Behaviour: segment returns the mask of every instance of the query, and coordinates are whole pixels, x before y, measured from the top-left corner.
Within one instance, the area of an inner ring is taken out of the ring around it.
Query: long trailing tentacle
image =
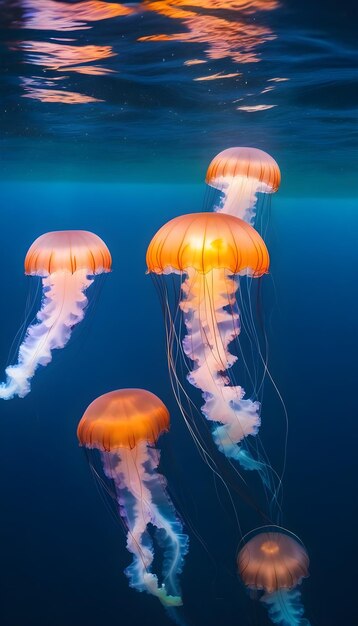
[[[239,445],[249,435],[256,435],[260,425],[260,403],[244,397],[245,393],[241,386],[232,384],[227,373],[238,358],[229,352],[228,345],[240,334],[240,319],[238,311],[235,307],[235,294],[239,284],[223,270],[212,270],[207,276],[189,269],[187,278],[182,285],[183,297],[180,306],[184,313],[187,334],[183,341],[184,352],[194,362],[194,366],[187,379],[202,391],[205,402],[201,410],[206,418],[216,424],[213,428],[213,438],[219,449],[226,457],[238,461],[245,470],[258,470],[265,485],[272,490],[266,463],[254,458],[246,447]]]
[[[240,176],[236,175],[235,177],[221,177],[212,182],[213,186],[221,190],[222,194],[218,202],[214,206],[214,211],[216,211],[232,215],[241,219],[253,226],[255,222],[258,198],[258,193],[271,193],[272,189],[264,183],[258,180],[244,176]]]
[[[171,384],[180,411],[200,456],[212,471],[215,479],[222,484],[232,506],[238,528],[241,535],[240,521],[232,495],[232,491],[239,493],[242,498],[259,513],[262,518],[267,522],[271,520],[247,491],[232,479],[232,474],[214,453],[214,449],[203,435],[200,425],[200,417],[208,427],[209,423],[188,394],[184,386],[183,377],[192,371],[193,361],[185,354],[182,344],[182,326],[184,322],[180,304],[182,299],[177,291],[177,284],[174,278],[171,284],[172,290],[168,290],[167,286],[153,276],[153,282],[158,291],[165,323],[168,366]],[[247,484],[244,474],[240,470],[240,465],[227,459],[235,475],[239,477],[243,485]],[[191,525],[192,530],[203,545],[203,540]],[[228,309],[233,312],[235,307],[231,305]],[[234,382],[234,377],[230,375],[230,380]]]
[[[126,524],[128,530],[127,539],[127,547],[133,556],[133,562],[126,570],[131,586],[139,591],[145,591],[157,597],[166,606],[180,606],[182,602],[178,577],[182,570],[185,556],[188,550],[188,537],[184,534],[181,522],[177,516],[174,507],[166,490],[166,482],[163,476],[157,472],[160,456],[157,450],[148,446],[146,442],[141,442],[132,450],[122,448],[115,452],[101,453],[106,475],[114,481],[120,513]],[[157,540],[163,551],[162,584],[160,584],[157,577],[151,570],[154,559],[154,547],[152,538],[148,530],[149,523],[157,529]]]
[[[304,608],[301,599],[301,595],[299,589],[295,588],[291,590],[285,589],[279,590],[273,593],[265,593],[260,600],[267,606],[269,615],[272,622],[281,626],[310,626],[310,622],[304,616]]]
[[[87,276],[86,270],[79,270],[73,273],[64,270],[53,273],[42,279],[43,289],[43,296],[40,310],[37,314],[36,319],[27,329],[25,337],[19,349],[18,360],[16,364],[6,368],[6,381],[0,385],[0,398],[9,399],[15,396],[23,397],[30,392],[30,383],[39,365],[46,366],[52,359],[52,350],[62,348],[66,345],[71,336],[72,328],[83,319],[87,302],[85,294],[86,289],[92,284],[93,280]]]

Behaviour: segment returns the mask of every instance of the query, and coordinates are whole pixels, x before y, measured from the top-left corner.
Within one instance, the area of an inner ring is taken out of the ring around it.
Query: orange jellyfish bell
[[[269,253],[263,240],[257,231],[242,220],[233,216],[221,213],[194,213],[177,217],[162,226],[153,238],[148,247],[146,258],[148,271],[159,274],[186,271],[189,267],[204,274],[215,269],[225,269],[234,274],[246,273],[258,277],[268,272],[269,268]]]
[[[219,180],[238,177],[243,177],[256,180],[265,184],[265,191],[274,193],[278,190],[281,180],[281,175],[279,167],[276,161],[268,154],[260,149],[248,147],[233,147],[224,150],[214,157],[208,168],[205,181],[207,184],[216,188]]]
[[[89,275],[94,275],[111,271],[111,255],[106,245],[100,237],[88,231],[75,230],[56,231],[43,234],[34,241],[27,253],[25,260],[25,273],[29,275],[47,276],[54,272],[66,270],[73,273],[79,270],[86,270]]]
[[[265,531],[258,534],[249,540],[239,553],[238,558],[238,567],[240,575],[245,585],[252,589],[262,590],[270,594],[283,589],[290,590],[297,586],[308,574],[309,560],[307,552],[301,543],[290,535],[280,532]]]
[[[0,384],[0,398],[9,399],[15,396],[23,397],[29,393],[31,388],[31,380],[39,366],[45,366],[52,361],[52,350],[64,348],[71,336],[73,328],[83,320],[88,302],[86,292],[95,280],[95,275],[111,272],[111,255],[105,243],[95,234],[85,231],[59,231],[46,233],[36,239],[30,247],[25,258],[25,274],[41,277],[42,293],[41,307],[32,323],[28,327],[18,352],[17,363],[6,368],[6,381]]]
[[[177,517],[174,506],[166,489],[166,480],[158,471],[160,452],[154,444],[162,432],[169,430],[169,413],[162,401],[151,392],[141,389],[121,389],[104,394],[90,404],[79,423],[77,432],[79,443],[87,448],[98,450],[105,477],[113,482],[119,513],[124,522],[127,533],[126,547],[133,556],[132,562],[125,570],[130,586],[140,591],[145,591],[158,598],[163,605],[169,607],[181,606],[182,602],[179,580],[188,548],[188,537],[184,534],[181,522]],[[160,553],[162,561],[161,583],[152,568],[157,549],[157,540],[148,529],[149,525],[157,529],[160,537]]]
[[[141,389],[122,389],[104,394],[92,402],[88,407],[78,425],[77,434],[80,444],[88,448],[94,448],[109,452],[118,448],[126,448],[133,449],[139,441],[146,441],[151,444],[155,443],[162,432],[169,430],[169,412],[161,400],[151,392]]]

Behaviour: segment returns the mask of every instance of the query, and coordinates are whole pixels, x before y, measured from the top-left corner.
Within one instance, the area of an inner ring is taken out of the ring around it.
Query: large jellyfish
[[[187,333],[182,343],[189,370],[188,379],[190,383],[201,390],[205,402],[201,410],[207,420],[212,423],[212,436],[218,448],[228,458],[238,461],[243,468],[258,471],[267,485],[266,465],[254,457],[245,439],[250,435],[256,435],[260,425],[260,404],[256,399],[246,398],[244,388],[236,384],[229,370],[238,358],[229,351],[229,344],[240,335],[240,318],[236,300],[236,293],[239,288],[238,276],[259,277],[269,271],[269,256],[265,243],[257,232],[243,220],[223,213],[200,213],[180,216],[172,220],[159,229],[149,245],[146,258],[148,271],[154,275],[178,274],[185,279],[181,282],[178,311],[176,298],[173,311],[165,284],[163,304],[167,322],[167,342],[169,367],[175,381],[179,380],[180,365],[173,348],[175,342],[180,342],[180,325],[176,331],[176,322],[182,312]]]
[[[263,593],[261,600],[268,608],[269,615],[273,623],[283,626],[309,626],[309,621],[303,617],[304,611],[298,586],[304,578],[308,576],[309,558],[303,545],[297,537],[280,529],[269,527],[259,529],[257,534],[250,538],[238,554],[238,567],[240,575],[245,585],[251,590]]]
[[[214,157],[207,170],[205,182],[211,187],[221,192],[219,199],[214,200],[214,210],[236,216],[253,225],[255,221],[258,197],[257,193],[266,194],[271,194],[277,191],[280,185],[281,177],[280,171],[277,163],[270,155],[259,149],[247,147],[233,147],[224,150]]]
[[[17,363],[6,368],[6,381],[0,385],[0,398],[10,399],[15,396],[24,397],[30,392],[30,383],[39,365],[46,366],[52,359],[52,350],[64,347],[70,338],[73,327],[83,319],[88,301],[85,292],[92,283],[95,275],[111,271],[111,255],[105,243],[95,234],[85,231],[58,231],[44,234],[35,240],[28,251],[25,260],[25,274],[41,277],[43,293],[41,307],[36,316],[36,320],[28,327],[23,341],[19,349]]]
[[[183,529],[167,491],[165,479],[157,470],[161,454],[154,446],[161,433],[169,430],[169,412],[160,399],[149,391],[138,389],[122,389],[102,395],[90,404],[79,423],[77,434],[80,444],[87,448],[99,450],[105,475],[113,481],[120,515],[127,529],[127,548],[133,556],[133,563],[125,570],[131,586],[139,591],[146,591],[158,598],[165,607],[175,607],[182,604],[178,577],[182,570],[188,547],[188,537],[183,533]],[[151,570],[155,554],[153,541],[149,529],[150,524],[156,529],[156,537],[162,549],[162,584]]]

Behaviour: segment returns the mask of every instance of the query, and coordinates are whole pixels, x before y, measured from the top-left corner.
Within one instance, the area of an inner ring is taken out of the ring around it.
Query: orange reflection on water
[[[221,79],[237,77],[237,76],[241,76],[242,74],[238,72],[230,73],[226,74],[219,72],[220,73],[212,74],[205,76],[194,78],[194,81],[209,81]]]
[[[23,4],[25,11],[25,18],[23,28],[39,30],[51,30],[62,31],[77,30],[91,28],[87,23],[132,14],[134,9],[117,3],[110,3],[94,0],[78,2],[74,4],[70,4],[54,0],[24,0]]]
[[[170,34],[159,34],[140,37],[138,41],[177,41],[189,43],[202,43],[206,45],[205,52],[208,58],[215,60],[229,58],[238,63],[256,62],[260,60],[255,48],[276,37],[268,27],[239,19],[257,12],[272,10],[278,7],[279,3],[275,0],[161,0],[157,1],[145,0],[144,5],[146,9],[167,17],[173,19],[181,20],[186,28],[186,32]],[[235,14],[229,17],[218,14],[204,14],[202,9],[211,11],[224,10],[231,10]]]
[[[87,66],[78,66],[72,67],[70,66],[61,68],[63,72],[74,72],[85,75],[102,76],[116,73],[116,71],[111,69],[93,65]]]
[[[184,62],[184,65],[189,66],[201,64],[208,62],[206,60],[196,59],[192,59]]]
[[[273,86],[270,86],[266,87],[259,93],[264,94],[274,90],[276,88]]]
[[[65,71],[66,66],[72,66],[71,71],[77,71],[76,65],[81,65],[105,59],[114,56],[114,53],[111,46],[100,46],[94,45],[78,46],[56,43],[49,41],[27,41],[17,43],[14,47],[26,51],[28,62],[32,64],[44,66],[47,69],[57,71]],[[89,74],[92,66],[88,66],[88,72]]]
[[[50,71],[59,73],[72,72],[83,75],[100,76],[112,74],[116,71],[103,66],[100,62],[116,55],[111,45],[92,45],[86,42],[86,46],[79,43],[75,33],[71,34],[67,39],[60,35],[64,32],[91,29],[94,22],[132,14],[134,9],[121,4],[95,0],[81,1],[72,3],[53,0],[19,0],[22,8],[21,18],[14,22],[15,27],[40,31],[52,31],[53,36],[45,40],[38,40],[32,35],[30,40],[25,40],[11,44],[12,49],[21,50],[25,53],[23,62],[42,67],[46,72]],[[91,102],[102,102],[103,100],[76,92],[66,90],[66,85],[62,91],[58,89],[55,82],[47,77],[34,77],[22,80],[25,96],[46,102],[60,102],[70,104],[75,104]]]
[[[86,104],[104,101],[94,97],[66,90],[61,90],[57,88],[52,88],[52,81],[42,81],[40,77],[38,80],[32,78],[22,77],[21,81],[25,92],[22,97],[34,99],[43,102],[50,103],[73,104]],[[41,85],[46,84],[46,89]]]
[[[244,111],[250,113],[262,111],[271,109],[277,106],[278,105],[273,104],[269,105],[270,104],[259,104],[261,105],[243,106],[237,107],[238,110]]]
[[[249,14],[253,14],[259,11],[270,11],[279,7],[280,5],[278,0],[157,0],[144,0],[144,5],[148,6],[154,4],[158,5],[158,12],[161,12],[162,5],[171,5],[174,12],[177,7],[184,8],[182,12],[183,14],[185,9],[191,10],[195,8],[213,10],[240,11]]]

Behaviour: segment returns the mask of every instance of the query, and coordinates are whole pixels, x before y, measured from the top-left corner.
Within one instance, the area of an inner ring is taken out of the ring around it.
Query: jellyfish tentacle
[[[157,472],[160,455],[158,451],[149,447],[146,442],[139,442],[133,450],[122,448],[113,452],[101,452],[106,475],[114,481],[121,514],[128,527],[127,548],[133,555],[133,562],[126,570],[131,586],[140,591],[146,591],[158,597],[165,606],[180,606],[182,602],[177,577],[182,570],[185,555],[188,549],[188,538],[183,533],[181,522],[177,519],[173,505],[166,491],[166,482],[163,476]],[[163,533],[163,582],[160,586],[157,576],[150,571],[154,558],[153,542],[148,531],[149,522]]]
[[[265,593],[260,600],[267,606],[269,615],[272,622],[281,626],[310,626],[310,623],[308,619],[303,617],[304,609],[301,599],[301,594],[298,588],[292,589],[280,589],[272,593]]]
[[[276,192],[280,186],[281,176],[278,164],[269,154],[256,148],[244,147],[233,147],[224,150],[214,157],[209,165],[206,175],[206,184],[222,192],[219,201],[214,203],[214,211],[225,213],[242,219],[251,225],[255,222],[257,208],[258,194],[271,194]]]
[[[304,578],[309,575],[309,559],[306,549],[297,536],[284,529],[275,526],[257,529],[257,533],[248,540],[241,549],[238,555],[238,568],[244,584],[250,589],[264,592],[260,600],[266,605],[271,621],[281,626],[310,626],[309,621],[303,617],[304,609],[298,587]]]
[[[19,349],[18,362],[14,365],[6,368],[6,382],[0,385],[0,398],[10,399],[14,396],[25,397],[30,391],[30,382],[36,370],[39,365],[46,366],[52,359],[52,350],[64,347],[71,336],[72,328],[82,320],[87,303],[85,292],[94,280],[87,276],[87,270],[80,269],[72,273],[67,270],[60,270],[50,274],[42,279],[43,291],[43,297],[40,310],[37,314],[35,322],[28,327],[25,338]]]
[[[209,421],[218,423],[213,430],[213,437],[220,451],[230,458],[239,461],[245,469],[254,469],[259,471],[265,479],[266,464],[254,459],[247,450],[243,450],[238,444],[249,435],[256,435],[260,425],[260,403],[244,398],[245,393],[243,387],[236,385],[230,385],[230,380],[226,373],[238,359],[230,353],[228,346],[240,333],[240,320],[239,313],[232,310],[235,302],[235,295],[239,284],[222,269],[216,269],[206,274],[187,269],[187,278],[182,285],[183,297],[180,306],[183,311],[187,334],[183,341],[183,347],[186,354],[194,363],[193,369],[188,376],[188,382],[201,389],[205,402],[201,410]]]
[[[235,177],[221,177],[215,180],[214,186],[221,190],[222,194],[218,202],[213,208],[214,211],[229,214],[242,219],[246,222],[253,226],[255,221],[258,197],[257,193],[270,193],[272,190],[264,183],[245,176],[237,176]]]
[[[161,433],[169,430],[170,418],[168,410],[158,397],[144,389],[123,389],[104,394],[91,403],[80,421],[77,432],[80,443],[90,449],[98,449],[101,453],[103,468],[106,476],[113,481],[120,514],[127,529],[127,548],[133,556],[132,564],[125,570],[131,586],[139,591],[145,591],[157,597],[164,606],[173,610],[182,604],[179,585],[177,578],[183,568],[183,560],[188,548],[188,539],[183,533],[182,525],[176,514],[174,507],[166,490],[166,480],[157,470],[161,456],[154,446]],[[156,547],[154,540],[159,532],[159,544],[163,543],[161,583],[159,585],[158,577],[152,570]]]
[[[163,562],[162,566],[163,580],[165,585],[171,597],[180,597],[180,589],[178,579],[178,575],[182,572],[184,565],[184,560],[189,548],[189,541],[188,536],[183,533],[183,526],[177,515],[173,504],[167,492],[167,483],[165,477],[156,471],[158,467],[160,459],[160,452],[154,448],[148,448],[149,462],[150,471],[147,475],[146,482],[152,495],[153,502],[152,513],[152,523],[157,529],[157,540],[161,544],[163,551]]]

